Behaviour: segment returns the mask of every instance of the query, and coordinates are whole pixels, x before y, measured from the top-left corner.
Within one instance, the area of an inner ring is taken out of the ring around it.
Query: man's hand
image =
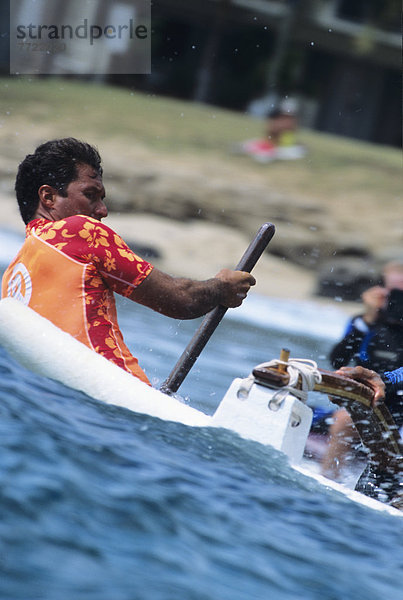
[[[374,371],[359,366],[354,367],[343,367],[336,371],[335,373],[344,377],[348,377],[365,385],[374,391],[374,396],[372,402],[372,407],[374,407],[385,398],[385,385],[380,376]]]
[[[224,284],[222,288],[223,294],[220,304],[228,308],[232,308],[240,306],[246,297],[250,287],[256,284],[255,278],[249,273],[242,271],[234,271],[227,269],[223,269],[214,277]]]

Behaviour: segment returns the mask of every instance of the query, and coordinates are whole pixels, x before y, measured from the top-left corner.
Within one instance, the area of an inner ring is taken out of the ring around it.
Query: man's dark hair
[[[95,147],[74,138],[65,138],[47,142],[37,147],[34,154],[28,154],[19,166],[15,184],[15,189],[21,216],[26,224],[32,219],[38,207],[39,201],[38,190],[43,185],[49,185],[56,189],[61,196],[67,197],[67,186],[78,178],[78,166],[83,164],[91,166],[102,176],[101,158]]]

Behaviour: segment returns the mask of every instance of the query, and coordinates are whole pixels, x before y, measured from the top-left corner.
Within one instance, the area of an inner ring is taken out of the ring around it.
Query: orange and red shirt
[[[114,231],[97,220],[83,215],[75,215],[59,221],[35,219],[26,226],[26,239],[20,251],[4,273],[2,284],[2,296],[14,296],[84,344],[147,383],[148,379],[125,344],[117,320],[114,292],[126,297],[147,277],[153,268],[151,264],[138,257]]]

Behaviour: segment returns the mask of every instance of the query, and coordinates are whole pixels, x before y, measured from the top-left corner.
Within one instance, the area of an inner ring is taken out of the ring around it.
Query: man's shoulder
[[[54,222],[53,226],[58,229],[65,227],[72,233],[78,233],[81,231],[86,231],[91,232],[96,235],[113,235],[115,232],[109,227],[100,221],[90,216],[78,214],[64,218],[63,220]]]
[[[65,220],[70,222],[75,223],[81,224],[88,223],[96,227],[100,226],[105,228],[109,230],[111,230],[105,223],[93,217],[81,214],[77,214],[66,218]]]
[[[101,224],[98,220],[86,215],[81,214],[77,214],[67,217],[60,221],[60,223],[64,222],[66,225],[79,228],[84,226],[86,224],[93,226]],[[54,222],[58,224],[58,221]]]
[[[54,221],[43,219],[38,219],[29,223],[27,227],[27,236],[34,234],[43,240],[48,242],[53,245],[63,242],[64,245],[74,241],[83,240],[90,244],[97,240],[103,245],[112,245],[116,235],[114,231],[96,219],[89,216],[79,214],[66,217],[60,220]]]
[[[73,215],[54,221],[42,218],[35,219],[29,222],[26,227],[27,234],[32,232],[39,234],[44,231],[55,230],[60,230],[66,227],[70,229],[81,229],[87,222],[94,225],[100,222],[95,219],[84,215]]]

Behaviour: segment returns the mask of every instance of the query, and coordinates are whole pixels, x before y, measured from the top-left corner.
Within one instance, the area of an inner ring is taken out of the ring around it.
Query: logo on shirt
[[[13,297],[25,304],[28,305],[32,294],[32,283],[31,278],[27,269],[23,263],[18,263],[14,268],[9,281],[7,291],[7,297]]]

